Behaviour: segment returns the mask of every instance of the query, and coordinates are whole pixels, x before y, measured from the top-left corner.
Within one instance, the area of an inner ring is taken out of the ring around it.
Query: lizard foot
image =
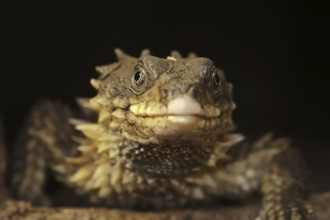
[[[281,206],[280,207],[268,206],[264,206],[260,212],[258,218],[257,216],[256,220],[317,220],[317,218],[314,212],[309,203],[304,203],[300,205],[298,205],[285,207]]]

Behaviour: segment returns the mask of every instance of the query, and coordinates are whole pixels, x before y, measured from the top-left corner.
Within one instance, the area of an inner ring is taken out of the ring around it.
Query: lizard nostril
[[[175,98],[177,96],[182,92],[179,91],[181,90],[175,87],[174,87],[169,90],[168,91],[168,98],[171,99]]]
[[[190,87],[188,91],[188,94],[195,99],[199,101],[201,101],[203,96],[202,91],[200,87],[196,85],[195,85],[191,87]]]

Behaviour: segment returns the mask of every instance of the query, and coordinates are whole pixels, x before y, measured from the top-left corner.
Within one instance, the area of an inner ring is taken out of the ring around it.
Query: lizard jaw
[[[199,102],[192,98],[188,95],[181,95],[169,101],[167,105],[156,101],[143,102],[139,102],[135,104],[132,104],[129,108],[130,112],[137,116],[150,117],[164,115],[162,116],[175,115],[192,115],[204,117],[208,118],[219,117],[221,113],[221,108],[208,104],[201,106]]]
[[[128,117],[128,123],[122,124],[120,127],[124,136],[129,139],[141,143],[158,143],[170,141],[189,141],[204,140],[205,135],[214,136],[223,129],[217,127],[222,124],[220,118],[206,119],[202,117],[196,116],[173,115],[146,117],[141,117],[131,114]],[[138,127],[134,125],[139,125]]]
[[[132,121],[138,121],[147,128],[152,128],[153,132],[158,136],[160,136],[166,139],[180,135],[186,136],[187,137],[194,136],[199,133],[203,133],[208,130],[212,129],[220,122],[221,109],[210,105],[205,105],[202,107],[200,103],[187,94],[183,94],[176,97],[168,102],[167,105],[154,101],[137,103],[130,106],[131,117]]]

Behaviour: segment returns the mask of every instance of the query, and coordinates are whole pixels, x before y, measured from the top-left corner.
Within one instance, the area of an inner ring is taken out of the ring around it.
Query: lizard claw
[[[317,220],[316,214],[315,213],[311,207],[309,203],[305,203],[301,205],[290,206],[286,207],[277,207],[265,208],[265,207],[260,211],[259,216],[255,219],[258,220]]]

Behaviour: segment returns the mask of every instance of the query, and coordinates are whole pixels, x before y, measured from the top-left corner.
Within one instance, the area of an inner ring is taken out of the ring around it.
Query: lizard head
[[[110,155],[121,155],[121,161],[128,167],[132,167],[144,173],[168,175],[187,173],[205,166],[213,166],[226,157],[226,152],[233,143],[241,139],[236,136],[232,138],[227,135],[233,128],[232,115],[235,105],[232,99],[232,85],[226,81],[223,71],[215,66],[212,60],[207,58],[192,56],[183,59],[178,52],[172,52],[171,56],[166,58],[155,57],[144,51],[139,58],[130,56],[117,49],[118,62],[109,65],[96,67],[100,74],[99,78],[91,81],[92,85],[98,90],[98,95],[89,101],[89,106],[99,113],[98,123],[103,129],[102,134],[93,132],[101,149],[110,149]],[[107,141],[99,144],[100,139]]]
[[[99,96],[103,101],[103,110],[111,113],[108,122],[128,139],[142,143],[160,143],[168,141],[183,140],[197,141],[201,140],[205,141],[205,137],[215,137],[222,133],[227,132],[233,128],[231,114],[235,107],[232,97],[232,85],[226,81],[223,71],[215,66],[211,59],[200,57],[181,58],[175,51],[174,56],[164,59],[144,54],[139,58],[132,57],[125,54],[121,50],[116,50],[119,61],[110,65],[97,68],[101,72],[99,90]]]

